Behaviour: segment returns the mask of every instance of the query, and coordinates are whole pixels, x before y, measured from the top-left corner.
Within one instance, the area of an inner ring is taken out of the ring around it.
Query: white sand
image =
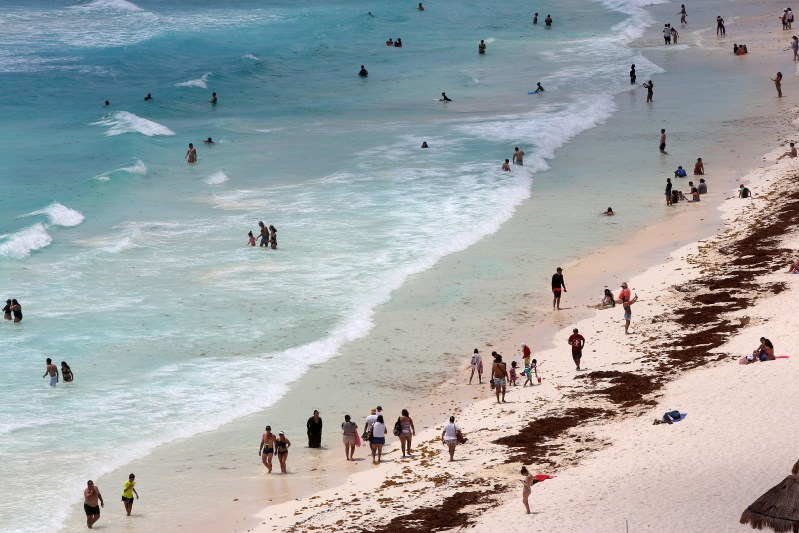
[[[680,375],[660,392],[656,406],[632,408],[625,417],[583,424],[552,444],[560,444],[554,467],[539,463],[530,470],[558,477],[534,486],[531,498],[532,516],[524,515],[517,463],[505,464],[509,448],[491,443],[498,437],[515,434],[530,421],[563,414],[569,406],[615,408],[600,398],[579,395],[589,384],[577,379],[565,340],[574,326],[566,321],[553,340],[556,347],[533,355],[542,362],[543,384],[532,388],[513,388],[505,405],[498,406],[483,387],[475,396],[479,400],[461,410],[459,403],[440,395],[431,408],[454,412],[471,442],[458,448],[454,464],[447,461],[447,453],[438,440],[441,425],[418,434],[415,457],[399,460],[396,439],[391,436],[385,463],[350,476],[344,485],[284,504],[265,508],[257,517],[262,524],[253,531],[360,531],[386,525],[391,518],[421,507],[435,506],[458,490],[491,490],[500,483],[495,502],[466,508],[476,531],[624,531],[627,524],[630,531],[745,531],[750,529],[737,523],[744,508],[786,475],[799,455],[795,435],[799,414],[793,407],[799,399],[799,389],[794,385],[799,357],[794,339],[799,331],[799,319],[794,312],[799,277],[786,275],[787,265],[774,264],[774,273],[761,277],[766,281],[786,281],[789,290],[757,300],[757,305],[731,314],[731,318],[748,317],[749,323],[714,352],[727,357],[718,362]],[[655,339],[679,334],[676,323],[652,320],[678,302],[682,294],[671,287],[691,281],[699,284],[714,262],[730,260],[716,251],[739,231],[758,219],[776,197],[794,187],[799,168],[797,159],[752,171],[740,180],[756,194],[753,200],[730,199],[721,207],[729,235],[679,248],[666,263],[651,268],[628,281],[641,300],[633,308],[633,336],[624,337],[620,309],[602,311],[576,325],[588,340],[582,364],[590,371],[604,370],[637,371]],[[758,33],[764,24],[773,25],[774,2],[762,2],[768,17],[734,21],[742,41],[753,49],[782,54],[783,41]],[[755,348],[761,335],[774,341],[777,355],[791,355],[789,359],[743,366],[734,361]],[[688,415],[675,425],[652,425],[653,419],[674,408]],[[527,332],[522,328],[497,350],[510,355]],[[799,238],[795,233],[786,235],[784,246],[796,250]]]

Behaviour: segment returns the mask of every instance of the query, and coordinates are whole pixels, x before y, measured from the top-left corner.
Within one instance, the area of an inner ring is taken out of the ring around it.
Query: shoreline
[[[385,482],[379,482],[374,473],[363,473],[356,476],[362,479],[356,480],[352,478],[348,479],[347,485],[340,487],[338,491],[332,490],[316,494],[314,498],[317,502],[312,502],[310,498],[299,502],[292,502],[282,506],[266,508],[259,514],[259,518],[263,519],[262,527],[257,528],[256,531],[275,531],[285,527],[290,531],[295,531],[306,530],[302,527],[313,524],[314,528],[318,528],[320,524],[325,528],[330,528],[331,531],[341,531],[348,530],[346,526],[341,526],[339,522],[334,520],[342,517],[342,512],[334,507],[340,505],[345,500],[339,496],[346,493],[349,489],[360,492],[369,492],[373,490],[383,493],[383,500],[392,501],[392,494],[385,494],[391,491],[390,486]],[[460,508],[465,507],[470,515],[480,514],[480,518],[477,522],[477,530],[487,530],[491,523],[493,528],[498,523],[502,523],[502,516],[508,517],[512,514],[517,514],[517,510],[522,506],[516,501],[518,497],[514,494],[512,495],[513,503],[501,507],[502,511],[495,509],[491,512],[492,505],[486,505],[490,498],[490,491],[474,491],[478,493],[474,499],[466,501],[461,501],[456,497],[453,501],[452,497],[456,494],[451,491],[441,490],[427,490],[424,486],[424,480],[415,484],[408,476],[403,476],[395,469],[385,475],[395,474],[392,480],[403,477],[403,482],[395,482],[407,487],[401,490],[417,495],[416,498],[423,496],[426,500],[431,497],[435,500],[440,500],[441,494],[445,494],[444,504],[434,507],[436,513],[440,513],[445,512],[447,505],[455,505]],[[673,268],[677,257],[689,250],[699,247],[701,243],[710,240],[716,240],[715,232],[709,231],[705,231],[703,236],[683,240],[681,244],[676,244],[681,241],[678,239],[662,246],[655,246],[646,253],[642,253],[641,261],[645,262],[644,257],[648,257],[651,266],[652,264],[653,254],[657,253],[656,250],[661,251],[676,246],[677,250],[672,253],[665,264],[655,261],[654,265],[646,270],[649,271],[660,268],[662,273],[668,270],[670,276],[677,274],[677,278],[683,278],[684,276],[675,272]],[[574,453],[585,453],[587,448],[595,451],[600,450],[612,439],[612,431],[604,431],[603,441],[600,445],[588,444],[589,441],[594,441],[595,437],[578,437],[570,443],[571,449],[564,454],[569,456],[569,452]],[[425,435],[425,440],[426,448],[422,448],[422,459],[420,463],[427,467],[430,466],[436,456],[442,461],[446,454],[441,450],[433,450],[436,440],[436,434],[429,430]],[[481,407],[484,411],[493,408],[491,399],[475,403],[469,408],[470,416],[478,419],[471,418],[469,422],[476,422],[475,426],[480,426],[481,423],[486,424],[490,422],[492,415],[485,415],[480,413],[476,413]],[[615,256],[613,253],[608,253],[610,250],[619,251],[626,246],[623,244],[617,244],[583,259],[575,261],[572,266],[578,266],[582,264],[591,264],[591,269],[596,272],[597,268],[593,260],[600,259],[604,256],[610,255]],[[667,223],[662,223],[648,227],[640,231],[632,240],[642,239],[651,244],[654,237],[662,236],[661,232],[664,228],[668,227]],[[369,502],[368,499],[365,503],[359,502],[356,506],[351,503],[347,506],[346,516],[351,516],[354,512],[356,520],[367,516],[366,508],[368,510],[370,504],[375,505],[374,501]],[[548,514],[546,515],[554,521],[550,524],[550,528],[559,527],[558,517],[562,515],[563,511],[556,502]],[[666,390],[670,390],[679,386],[678,384],[689,379],[696,379],[692,376],[696,373],[684,372],[676,379],[672,381],[666,386]],[[450,480],[449,487],[456,486],[467,486],[472,484],[467,482],[468,478],[463,472],[459,472],[458,479]],[[573,501],[568,495],[569,491],[568,487],[560,485],[561,489],[560,498],[546,498],[550,501],[559,502],[563,502],[564,500]],[[605,317],[600,312],[592,318],[580,321],[581,331],[585,328],[584,324],[596,323],[601,321]],[[400,509],[407,511],[406,506],[400,505],[394,505],[394,510],[390,511],[386,508],[386,513],[383,513],[382,522],[387,524],[387,514],[395,515]],[[736,182],[749,179],[755,171],[750,171],[744,176],[739,173],[738,176],[730,176],[730,182]],[[511,340],[507,340],[502,344],[507,345],[502,349],[497,350],[503,353],[512,352],[513,348],[516,344]],[[446,474],[446,468],[441,469],[445,472],[431,473],[426,476],[428,483],[432,478],[434,486],[440,484],[435,478],[436,475],[442,475]],[[713,206],[714,219],[721,220],[722,215],[717,208],[719,206]],[[269,524],[266,519],[280,513],[283,518],[276,522],[273,520]],[[523,338],[531,336],[529,330],[525,332],[523,328],[519,328],[522,330],[521,335],[517,335],[516,340],[521,336]],[[491,483],[478,477],[474,481],[473,485],[478,485],[484,481],[489,487]],[[509,527],[514,527],[515,522],[506,517],[504,526]],[[673,237],[679,234],[682,228],[678,227],[671,227]],[[375,531],[393,531],[392,526],[388,525],[383,528],[376,528]],[[614,425],[629,423],[630,417],[626,417],[619,422],[613,422]],[[307,520],[304,522],[296,522],[294,515],[298,515]],[[597,411],[589,414],[594,417],[601,416],[601,412]],[[410,520],[416,511],[403,515]],[[784,172],[783,167],[771,171],[780,173]],[[611,324],[618,323],[618,318],[614,317],[611,321]],[[427,513],[416,514],[418,518],[431,514]],[[574,509],[575,516],[580,516],[581,514],[578,509]],[[574,431],[584,433],[585,428],[578,428]],[[446,513],[449,519],[455,518],[452,513]],[[709,370],[717,371],[718,366],[712,366]],[[698,221],[695,219],[688,222],[688,226]],[[466,450],[468,445],[459,448],[459,451]],[[774,139],[771,146],[780,135],[773,135]],[[729,221],[724,224],[728,229],[731,223]],[[557,399],[551,395],[548,396],[551,401]],[[688,270],[687,267],[681,266],[677,269],[683,269]],[[555,336],[551,344],[563,334],[559,336]],[[522,424],[522,420],[516,420],[518,425]],[[721,197],[719,203],[723,203],[725,199]],[[755,498],[758,494],[752,494],[751,499]],[[399,495],[395,492],[393,495],[395,499]],[[376,527],[376,524],[372,523],[369,527]],[[439,422],[443,421],[444,417],[440,417]],[[326,515],[323,520],[319,517],[323,515]],[[495,459],[498,467],[500,461]],[[585,441],[580,444],[574,444],[580,441]],[[630,269],[633,270],[637,267],[631,266]],[[526,401],[535,403],[532,399]],[[364,527],[362,521],[359,527]],[[453,412],[458,413],[457,407]],[[640,432],[640,427],[635,429]],[[696,216],[696,212],[690,213]],[[568,271],[574,271],[570,267]],[[601,327],[596,330],[602,331]],[[641,319],[636,316],[637,321]],[[564,332],[569,330],[564,328]],[[504,425],[507,421],[503,420]],[[428,521],[426,525],[431,524]],[[705,205],[703,208],[709,207]],[[568,457],[566,460],[568,465]],[[301,523],[305,525],[300,526]]]
[[[598,299],[599,288],[610,280],[618,281],[629,276],[621,273],[613,260],[622,262],[630,274],[645,267],[656,256],[665,255],[669,248],[692,241],[711,230],[707,227],[699,229],[700,221],[706,225],[710,223],[702,219],[713,218],[708,216],[710,205],[703,204],[699,206],[691,206],[655,225],[644,228],[630,240],[634,243],[658,243],[647,249],[634,247],[636,256],[625,256],[623,260],[618,259],[631,244],[627,242],[617,243],[584,257],[564,264],[567,269],[567,280],[572,293],[592,296],[576,298],[577,304],[571,304],[571,295],[566,302],[571,307],[569,316],[562,317],[554,322],[541,322],[539,317],[547,315],[529,302],[538,297],[526,293],[527,302],[514,306],[502,316],[494,316],[490,321],[498,329],[479,336],[481,340],[474,343],[479,347],[495,345],[499,352],[514,354],[520,338],[532,345],[531,339],[543,339],[536,342],[535,353],[551,347],[550,338],[565,325],[560,322],[581,320],[589,315],[590,311],[576,306],[591,303]],[[325,487],[339,487],[354,470],[330,461],[340,461],[340,445],[336,432],[331,437],[330,428],[335,428],[339,421],[330,415],[322,416],[326,421],[326,440],[330,447],[320,453],[304,454],[300,460],[294,453],[290,462],[290,468],[309,457],[317,457],[308,469],[304,464],[297,476],[289,476],[291,483],[281,481],[279,486],[267,486],[259,481],[262,477],[257,464],[248,464],[239,468],[243,471],[223,483],[225,495],[231,487],[237,487],[235,493],[241,503],[243,495],[252,501],[245,505],[243,501],[241,508],[263,507],[264,502],[276,496],[271,491],[280,492],[279,500],[292,500],[300,494],[307,494],[311,491],[317,492]],[[446,401],[455,401],[446,405],[443,409],[459,409],[468,404],[475,397],[488,395],[482,386],[478,395],[471,389],[456,386],[457,394],[455,399],[451,398],[454,383],[447,381],[431,394],[426,393],[427,387],[434,387],[439,380],[423,377],[420,385],[411,390],[391,393],[398,398],[409,393],[417,396],[417,402],[423,405],[442,400],[442,396],[446,396]],[[256,434],[244,436],[236,435],[233,439],[233,445],[230,450],[219,452],[219,457],[208,461],[216,463],[221,468],[230,468],[230,464],[254,454],[249,449]],[[154,476],[164,467],[186,472],[188,460],[180,458],[188,448],[179,444],[168,452],[158,451],[153,454],[158,458],[169,458],[173,460],[149,469]],[[254,520],[244,508],[221,519],[218,523],[208,523],[205,518],[201,519],[210,532],[221,526],[230,527],[234,524],[237,531],[247,528]],[[245,418],[213,432],[212,442],[222,443],[246,425],[261,426],[261,422],[254,422],[264,418],[262,412]],[[358,369],[340,368],[347,363],[341,361],[313,368],[311,372],[333,372],[350,385],[357,384]],[[417,408],[411,409],[412,413],[422,425],[435,426],[442,420],[441,411],[431,405],[426,409]],[[459,369],[468,360],[468,353],[454,352],[444,355],[441,364]],[[413,278],[400,290],[412,297],[425,289],[425,284]],[[192,501],[192,505],[217,506],[223,501],[218,494],[209,494],[206,500]],[[377,338],[391,330],[394,324],[378,324],[368,336],[369,340]],[[486,243],[479,243],[466,252],[455,254],[459,258],[478,255],[485,250]],[[714,171],[715,185],[713,195],[720,199],[722,179],[715,174],[721,170],[718,166]],[[304,434],[291,435],[295,446],[300,447],[304,445]],[[296,392],[278,404],[285,405],[295,402],[300,392]],[[218,479],[219,472],[209,468],[201,474]],[[246,490],[260,483],[263,487],[253,495]],[[534,320],[539,322],[536,329],[531,331],[526,324]],[[598,267],[608,254],[614,258],[604,264],[608,266]],[[303,409],[309,406],[307,400],[294,403]],[[362,415],[353,413],[354,418],[361,424]],[[524,218],[520,207],[514,218]],[[350,403],[365,404],[360,399],[350,399]],[[325,480],[320,480],[318,475],[322,467]],[[439,264],[433,270],[444,270],[448,268]],[[459,259],[452,258],[440,261],[450,263]],[[495,336],[506,340],[496,344]],[[526,209],[528,215],[534,209],[528,205]],[[567,151],[577,149],[573,147],[564,147]],[[405,326],[404,330],[412,330],[413,326]],[[139,475],[137,470],[137,477],[144,479],[148,477]],[[583,269],[587,273],[584,277],[580,273]],[[312,378],[309,373],[303,380]],[[388,404],[379,400],[373,403]],[[577,139],[574,144],[579,145],[581,140]],[[431,277],[423,274],[416,277]],[[300,486],[299,490],[295,491],[295,485]],[[611,287],[617,293],[618,287]],[[541,284],[536,280],[536,288]],[[618,95],[617,100],[625,96]],[[700,211],[692,207],[701,207]],[[546,308],[547,302],[541,304]],[[667,241],[662,240],[665,234]],[[157,462],[156,458],[149,462]],[[729,177],[730,183],[734,177]],[[358,453],[363,454],[362,448]]]

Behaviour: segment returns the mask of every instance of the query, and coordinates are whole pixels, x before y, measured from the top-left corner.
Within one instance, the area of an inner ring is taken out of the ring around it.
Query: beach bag
[[[393,432],[394,436],[398,436],[401,434],[402,430],[401,418],[399,416],[394,426]]]
[[[456,439],[458,444],[462,444],[466,443],[468,439],[463,436],[462,432],[459,428],[456,432]]]

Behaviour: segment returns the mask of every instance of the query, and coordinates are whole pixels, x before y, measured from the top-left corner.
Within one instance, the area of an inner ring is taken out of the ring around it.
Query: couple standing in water
[[[260,247],[270,246],[273,250],[277,248],[276,228],[272,225],[267,226],[261,221],[259,221],[260,233],[259,237],[260,239]],[[253,247],[256,246],[256,239],[251,230],[248,234],[249,239],[248,244]]]

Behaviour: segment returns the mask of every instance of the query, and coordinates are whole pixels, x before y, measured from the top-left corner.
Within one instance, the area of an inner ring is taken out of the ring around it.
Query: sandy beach
[[[520,343],[547,333],[546,349],[533,351],[542,362],[540,386],[511,388],[507,404],[499,406],[484,386],[467,398],[463,369],[418,405],[430,427],[417,433],[414,458],[399,459],[396,442],[389,446],[386,463],[349,476],[344,483],[279,505],[271,505],[246,521],[246,525],[260,523],[252,531],[419,531],[442,530],[623,531],[626,525],[633,531],[746,531],[737,521],[745,507],[788,473],[795,460],[793,429],[798,421],[789,406],[795,401],[793,338],[799,325],[791,313],[796,287],[786,269],[798,239],[785,230],[797,217],[796,160],[774,162],[796,117],[794,112],[776,113],[770,106],[754,103],[749,123],[768,139],[757,137],[763,162],[756,170],[751,154],[729,164],[729,186],[703,208],[633,234],[629,240],[565,267],[580,306],[594,302],[598,284],[608,286],[617,294],[623,279],[641,299],[633,308],[632,336],[624,337],[620,308],[589,313],[570,311],[567,319],[543,324],[509,326],[491,346],[513,361]],[[783,34],[771,35],[773,2],[761,3],[768,16],[734,19],[736,37],[757,52],[757,65],[743,67],[749,76],[787,68]],[[457,448],[455,462],[450,463],[439,437],[447,415],[454,414],[470,442]],[[530,517],[524,514],[518,470],[523,463],[534,473],[555,476],[533,487]],[[761,335],[772,340],[780,360],[739,366],[738,359],[757,347]],[[587,338],[582,372],[575,372],[565,341],[574,326]],[[652,425],[664,412],[677,409],[685,418],[672,425]],[[738,200],[734,191],[741,182],[755,192],[752,200]],[[764,84],[763,100],[773,97],[773,87]]]

